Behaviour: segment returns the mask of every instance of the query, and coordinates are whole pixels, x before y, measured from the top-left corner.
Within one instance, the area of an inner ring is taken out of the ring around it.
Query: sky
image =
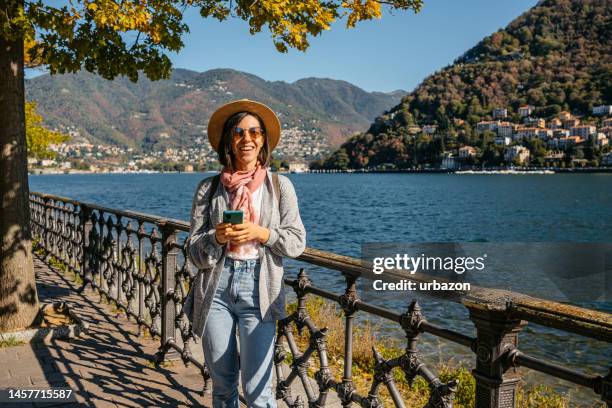
[[[170,55],[174,67],[188,69],[200,72],[217,68],[230,68],[254,74],[266,80],[293,82],[301,78],[314,77],[345,80],[366,90],[388,92],[400,89],[410,91],[429,75],[448,65],[486,36],[504,27],[515,18],[536,4],[536,0],[424,0],[424,6],[418,14],[411,11],[395,11],[392,16],[387,13],[379,20],[360,22],[355,29],[345,29],[345,19],[335,23],[330,30],[310,39],[310,48],[305,52],[291,50],[285,54],[276,51],[269,32],[265,31],[251,36],[248,30],[248,24],[239,19],[229,19],[222,23],[212,19],[203,19],[196,10],[188,10],[185,17],[191,32],[183,37],[184,47],[179,53]],[[36,74],[31,72],[26,76],[31,77]]]

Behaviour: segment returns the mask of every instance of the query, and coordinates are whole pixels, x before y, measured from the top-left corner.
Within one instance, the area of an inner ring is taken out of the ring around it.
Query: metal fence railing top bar
[[[403,396],[392,373],[395,369],[403,371],[408,382],[419,376],[426,380],[430,388],[429,407],[451,407],[457,385],[456,381],[442,382],[424,363],[416,350],[421,333],[428,333],[468,348],[476,355],[472,373],[476,381],[475,407],[516,407],[521,366],[592,389],[608,406],[612,408],[612,370],[602,375],[588,374],[525,354],[518,347],[518,336],[527,321],[603,341],[612,344],[612,318],[608,313],[536,298],[519,293],[473,286],[469,293],[460,293],[442,300],[460,303],[469,311],[469,319],[477,331],[473,337],[427,322],[417,301],[410,303],[405,310],[389,310],[360,300],[355,283],[368,271],[368,265],[361,260],[308,247],[298,259],[306,263],[341,272],[346,284],[344,293],[336,293],[317,288],[303,268],[295,279],[285,278],[285,284],[293,288],[297,296],[297,310],[279,322],[275,350],[276,396],[291,407],[322,407],[327,404],[329,391],[335,391],[345,407],[355,403],[364,407],[381,407],[380,390],[384,386],[395,406],[405,407]],[[201,370],[205,388],[211,387],[205,363],[194,358],[191,349],[195,340],[190,325],[182,308],[196,273],[188,261],[186,240],[190,225],[186,222],[132,211],[115,209],[58,196],[33,192],[30,196],[31,230],[39,246],[94,288],[137,322],[140,328],[160,338],[158,360],[182,358],[185,364],[193,363]],[[367,313],[396,322],[405,333],[407,344],[402,355],[386,360],[377,350],[373,350],[374,371],[368,393],[360,393],[355,387],[352,371],[354,318],[357,313]],[[340,305],[344,316],[344,355],[342,379],[334,379],[330,368],[326,344],[327,328],[317,328],[307,313],[306,298],[310,295],[320,296]],[[293,328],[301,332],[306,328],[309,338],[307,350],[299,350]],[[291,395],[291,384],[300,380],[306,397]],[[315,386],[308,375],[308,369],[316,359]],[[287,347],[291,355],[290,373],[286,375],[283,365],[287,360]],[[428,281],[432,277],[415,273],[410,279]]]

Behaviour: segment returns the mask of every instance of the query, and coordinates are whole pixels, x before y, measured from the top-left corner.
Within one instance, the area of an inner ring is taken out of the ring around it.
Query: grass
[[[175,361],[163,361],[158,364],[153,360],[145,360],[144,365],[149,368],[153,369],[160,368],[170,368],[175,366],[176,365]]]
[[[19,340],[15,337],[14,336],[10,336],[0,340],[0,349],[5,348],[13,347],[25,344],[25,342],[21,340]]]
[[[145,339],[152,339],[155,337],[153,337],[148,329],[149,328],[143,327],[142,332],[142,338]]]
[[[386,360],[404,354],[405,343],[390,339],[380,340],[376,335],[380,328],[376,325],[367,322],[355,324],[353,335],[353,382],[359,394],[367,395],[372,382],[374,363],[372,347],[376,348]],[[344,360],[344,320],[342,311],[336,304],[317,297],[309,297],[306,304],[307,313],[318,328],[328,327],[327,342],[328,358],[332,375],[337,382],[342,380]],[[455,379],[460,381],[455,393],[454,408],[474,408],[476,383],[470,369],[464,366],[440,361],[435,367],[428,365],[439,377],[445,383]],[[540,385],[531,385],[523,383],[520,384],[517,396],[518,408],[566,408],[570,406],[570,397],[555,392],[552,388]],[[402,370],[396,367],[393,371],[394,380],[407,408],[420,408],[427,404],[430,392],[428,384],[422,377],[418,377],[410,388]],[[294,329],[294,336],[301,351],[308,347],[309,331],[305,328],[300,336]],[[385,385],[380,388],[379,397],[385,406],[394,406]],[[315,353],[308,370],[310,377],[319,369],[318,360]],[[293,303],[288,306],[288,314],[297,310],[297,304]],[[292,358],[288,352],[287,363],[291,364]],[[604,407],[603,403],[597,406]],[[576,401],[572,401],[573,407]]]

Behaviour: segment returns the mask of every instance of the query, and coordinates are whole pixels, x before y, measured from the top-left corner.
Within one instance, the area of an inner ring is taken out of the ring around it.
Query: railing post
[[[353,326],[356,309],[356,304],[358,300],[356,289],[356,277],[349,275],[345,275],[347,285],[345,292],[340,298],[340,303],[345,315],[345,344],[344,369],[342,381],[337,390],[341,400],[343,407],[351,407],[353,394],[355,393],[355,389],[352,377],[353,349]]]
[[[91,216],[92,212],[90,208],[81,203],[79,215],[80,216],[81,248],[80,272],[83,278],[84,283],[81,289],[85,289],[86,285],[89,284],[94,288],[92,282],[92,274],[90,268],[90,261],[91,257],[90,246],[91,245],[90,238],[90,234],[93,228],[93,224],[91,220]]]
[[[161,225],[162,239],[162,276],[161,281],[162,285],[161,298],[161,315],[161,345],[157,357],[157,362],[180,359],[180,354],[173,348],[168,344],[175,341],[176,335],[176,307],[174,301],[173,295],[175,288],[175,274],[177,270],[177,258],[179,251],[177,244],[177,231],[173,228],[166,225]]]
[[[117,287],[117,295],[116,300],[118,305],[123,305],[123,279],[121,267],[123,262],[122,261],[123,255],[121,245],[122,223],[122,215],[116,215],[116,224],[114,225],[114,229],[116,234],[115,251],[114,249],[115,255],[114,260],[113,270],[116,271],[116,276],[114,281]]]
[[[509,318],[505,312],[469,308],[470,318],[475,324],[477,332],[477,340],[475,345],[476,361],[476,367],[472,372],[476,380],[476,395],[475,408],[512,408],[517,406],[517,390],[521,375],[515,367],[510,368],[506,362],[505,356],[509,350],[518,346],[518,333],[527,323],[517,319]]]

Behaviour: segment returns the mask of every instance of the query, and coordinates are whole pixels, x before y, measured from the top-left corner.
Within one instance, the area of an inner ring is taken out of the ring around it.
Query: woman
[[[305,231],[299,213],[295,191],[288,178],[274,175],[268,171],[270,154],[280,139],[280,123],[273,111],[263,104],[245,99],[226,104],[212,114],[208,127],[208,137],[212,147],[216,150],[223,169],[220,175],[203,180],[198,187],[193,201],[188,249],[190,259],[199,271],[183,308],[191,322],[194,335],[201,337],[205,359],[213,382],[213,407],[238,407],[238,373],[241,373],[243,393],[249,407],[277,407],[271,387],[276,320],[286,317],[282,257],[298,257],[305,248]],[[223,223],[223,210],[244,210],[244,220],[242,224]],[[239,334],[240,356],[239,362],[236,330]]]

